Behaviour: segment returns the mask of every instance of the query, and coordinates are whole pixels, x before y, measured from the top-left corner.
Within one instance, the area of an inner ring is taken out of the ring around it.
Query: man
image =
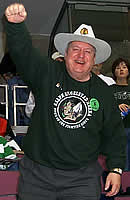
[[[19,196],[19,200],[55,200],[59,199],[70,200],[99,200],[100,196],[100,176],[102,172],[101,168],[97,162],[98,156],[101,152],[107,156],[107,166],[110,171],[106,181],[105,189],[112,187],[105,195],[110,196],[117,194],[119,190],[121,182],[121,174],[124,167],[125,159],[125,145],[126,145],[124,129],[116,103],[109,87],[95,75],[91,73],[92,65],[103,62],[110,56],[111,50],[109,44],[102,40],[95,38],[93,31],[91,27],[83,24],[73,34],[65,33],[60,33],[56,35],[54,41],[56,49],[64,56],[66,63],[54,62],[46,57],[41,57],[37,51],[32,47],[32,43],[28,32],[24,24],[27,14],[23,5],[15,3],[11,5],[6,9],[5,14],[8,21],[5,21],[5,27],[9,49],[13,59],[17,66],[17,69],[31,89],[35,97],[36,105],[32,117],[31,124],[23,141],[23,146],[25,155],[20,164]]]
[[[114,80],[110,77],[106,76],[101,73],[101,71],[103,64],[101,63],[99,64],[93,65],[92,70],[92,72],[99,76],[100,78],[110,86],[111,85],[116,84]]]

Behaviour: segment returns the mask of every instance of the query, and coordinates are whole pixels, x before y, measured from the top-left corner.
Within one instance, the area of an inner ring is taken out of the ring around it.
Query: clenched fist
[[[22,22],[26,19],[27,13],[23,5],[18,3],[13,3],[15,4],[11,4],[10,7],[9,5],[5,11],[5,15],[8,21],[14,23],[20,23]]]

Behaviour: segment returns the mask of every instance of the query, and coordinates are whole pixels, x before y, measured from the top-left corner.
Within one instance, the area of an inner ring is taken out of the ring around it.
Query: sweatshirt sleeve
[[[115,168],[119,168],[124,169],[126,161],[126,135],[124,127],[117,104],[113,96],[109,92],[109,96],[110,102],[109,100],[109,105],[106,105],[106,108],[104,109],[104,113],[107,113],[106,115],[104,114],[104,123],[102,133],[103,137],[102,138],[102,148],[101,152],[106,156],[106,161],[107,167],[109,170]]]
[[[37,50],[39,49],[34,48],[32,44],[32,39],[30,34],[24,22],[16,24],[17,23],[11,23],[6,20],[6,17],[4,21],[6,35],[7,41],[7,46],[10,54],[13,61],[16,65],[17,71],[21,76],[24,81],[29,85],[31,83],[35,88],[37,83],[37,87],[40,87],[40,83],[41,75],[42,73],[42,80],[46,74],[47,76],[47,59],[42,59],[44,58],[40,55],[40,51]]]

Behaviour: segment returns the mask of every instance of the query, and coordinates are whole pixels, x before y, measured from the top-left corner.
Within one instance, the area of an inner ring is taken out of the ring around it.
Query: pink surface
[[[0,171],[0,195],[13,194],[17,194],[17,186],[19,174],[19,171]],[[7,198],[6,196],[6,200],[8,200]],[[12,198],[11,200],[13,200]],[[1,197],[0,199],[1,200]]]
[[[123,172],[122,179],[122,186],[123,192],[126,192],[126,188],[129,187],[130,187],[130,171],[125,171],[127,172]],[[129,199],[130,200],[130,196]]]
[[[124,196],[120,197],[115,197],[114,200],[130,200],[130,196],[126,197],[122,197]]]
[[[16,196],[14,195],[10,196],[6,196],[0,197],[0,200],[16,200]]]

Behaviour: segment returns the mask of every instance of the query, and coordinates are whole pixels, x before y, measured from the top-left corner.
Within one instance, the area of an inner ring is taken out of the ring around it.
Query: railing
[[[6,95],[4,95],[4,99],[0,102],[1,104],[5,105],[6,110],[5,108],[6,112],[6,119],[8,119],[8,85],[4,84],[6,85],[0,85],[0,88],[4,90],[4,92],[2,92]]]
[[[13,90],[14,104],[14,126],[17,126],[17,114],[16,109],[17,111],[17,106],[26,106],[26,103],[25,102],[21,103],[22,102],[17,102],[16,95],[17,88],[22,88],[20,89],[29,88],[26,86],[13,86]]]
[[[17,125],[19,127],[20,127],[17,123],[17,110],[18,106],[24,106],[24,107],[26,106],[26,102],[17,102],[17,88],[20,89],[24,89],[29,87],[25,86],[19,86],[15,85],[12,87],[13,101],[12,99],[13,105],[13,114],[14,122],[12,126],[13,126],[15,130]],[[0,88],[1,88],[5,91],[3,92],[4,96],[0,101],[1,104],[5,105],[5,111],[6,119],[9,119],[9,92],[8,94],[9,89],[8,85],[4,84],[6,85],[1,85],[0,83]],[[27,125],[25,125],[25,126],[27,130]]]

